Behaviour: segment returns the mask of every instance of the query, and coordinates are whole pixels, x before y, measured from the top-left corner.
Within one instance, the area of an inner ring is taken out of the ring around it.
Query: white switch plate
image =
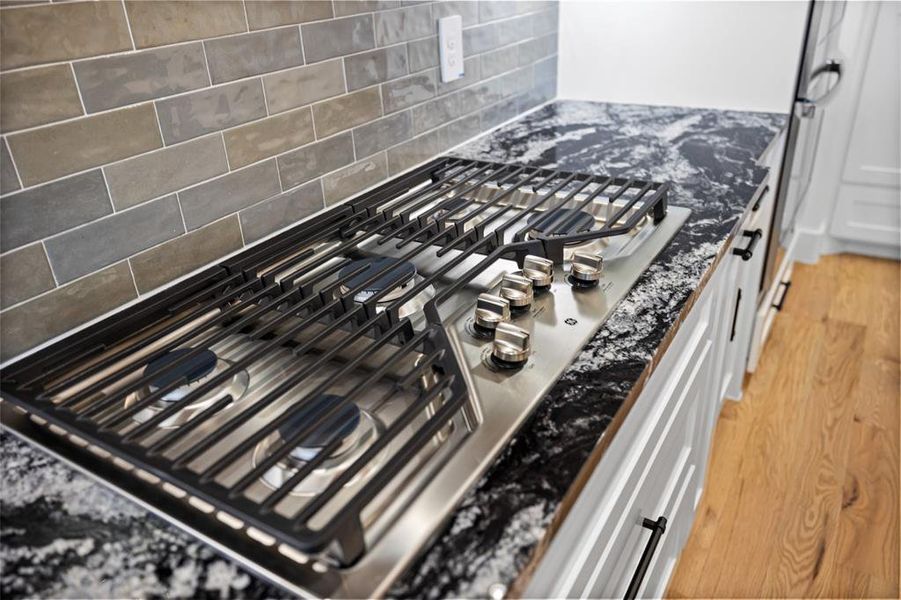
[[[464,68],[462,34],[462,18],[459,14],[438,19],[438,28],[439,52],[441,75],[441,81],[445,83],[461,78],[464,74]]]

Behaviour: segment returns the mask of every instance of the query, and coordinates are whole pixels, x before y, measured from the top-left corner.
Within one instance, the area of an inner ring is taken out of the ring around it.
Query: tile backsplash
[[[7,359],[115,308],[402,171],[555,96],[558,8],[554,1],[153,1],[39,2],[0,0],[0,321],[0,358]],[[458,13],[463,18],[465,77],[442,84],[438,70],[437,19]]]

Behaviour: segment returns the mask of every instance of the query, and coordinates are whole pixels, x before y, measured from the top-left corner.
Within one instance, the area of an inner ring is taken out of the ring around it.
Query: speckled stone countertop
[[[391,595],[422,598],[486,596],[491,585],[511,586],[533,557],[577,475],[661,345],[723,248],[766,172],[755,163],[785,122],[785,115],[697,109],[558,101],[456,151],[455,155],[605,174],[624,174],[673,184],[669,203],[693,209],[687,223],[590,342],[462,504],[433,544],[392,590]],[[0,496],[0,595],[35,597],[285,597],[284,592],[249,574],[141,508],[5,433],[0,438],[2,473]]]

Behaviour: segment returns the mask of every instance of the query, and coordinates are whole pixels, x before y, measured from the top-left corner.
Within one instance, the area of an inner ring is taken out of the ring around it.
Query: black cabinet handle
[[[782,282],[780,285],[784,286],[783,294],[778,302],[772,305],[772,307],[779,311],[783,308],[785,301],[792,283],[791,280],[787,282]]]
[[[763,190],[759,195],[755,203],[751,208],[751,212],[756,212],[760,209],[762,202],[763,198],[767,195],[770,189],[770,185],[766,185]]]
[[[737,291],[737,296],[736,301],[734,306],[734,310],[729,341],[731,342],[735,339],[736,331],[737,319],[742,298],[742,290],[739,288]]]
[[[758,229],[751,231],[746,230],[741,233],[745,237],[750,238],[748,245],[744,249],[734,248],[732,252],[733,254],[741,257],[745,261],[752,259],[754,248],[762,237],[763,233],[761,229]]]
[[[660,516],[656,521],[644,518],[642,524],[643,527],[652,531],[651,535],[643,552],[635,572],[632,577],[624,597],[627,600],[631,600],[635,599],[660,540],[666,529],[667,520],[664,516]]]

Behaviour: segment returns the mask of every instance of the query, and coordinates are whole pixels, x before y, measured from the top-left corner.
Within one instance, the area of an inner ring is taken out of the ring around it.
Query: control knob
[[[505,274],[501,283],[499,296],[507,300],[512,308],[524,308],[529,306],[533,300],[533,286],[532,281],[525,277],[513,274]]]
[[[522,366],[527,360],[531,351],[530,333],[526,330],[511,323],[503,322],[497,324],[492,349],[492,360],[499,366],[507,368],[514,368]]]
[[[570,280],[574,285],[582,287],[588,287],[597,285],[601,275],[603,267],[603,260],[601,256],[587,253],[577,252],[573,254],[570,266]]]
[[[531,281],[534,288],[545,288],[550,286],[553,281],[554,273],[554,265],[553,261],[542,257],[531,255],[527,255],[524,260],[522,270],[522,274]]]
[[[505,299],[496,295],[487,293],[481,293],[478,297],[475,312],[475,323],[478,327],[489,330],[494,331],[499,323],[510,320],[510,303]]]

